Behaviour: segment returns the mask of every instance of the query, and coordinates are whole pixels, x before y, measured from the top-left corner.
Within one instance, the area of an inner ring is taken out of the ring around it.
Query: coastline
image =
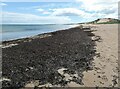
[[[112,24],[114,25],[108,24],[86,24],[88,25],[83,25],[83,30],[78,27],[71,28],[64,30],[57,31],[48,33],[42,34],[28,38],[20,39],[7,42],[3,42],[4,46],[8,46],[10,44],[17,44],[10,47],[7,47],[3,48],[3,59],[4,65],[3,74],[8,76],[2,76],[6,78],[7,78],[3,86],[7,86],[7,84],[11,84],[11,86],[28,87],[82,87],[118,87],[118,55],[116,50],[118,49],[117,47],[118,39],[117,35],[118,31],[117,24]],[[17,79],[7,74],[11,74],[10,70],[14,72],[12,73],[19,74],[14,71],[21,71],[21,67],[24,72],[24,74],[20,73],[19,77],[23,78],[24,77],[26,79],[21,82],[20,82],[20,78]],[[21,84],[16,84],[14,85],[12,84],[16,82],[15,81],[19,82],[20,83]],[[15,57],[11,57],[14,53]],[[16,62],[21,61],[20,64]],[[8,67],[11,69],[6,69],[6,67]],[[19,58],[23,58],[20,61]],[[45,75],[41,75],[42,73]],[[19,52],[22,51],[22,53]],[[18,66],[19,64],[20,68]],[[28,73],[30,72],[31,74]],[[45,76],[44,78],[42,77]]]
[[[10,44],[10,47],[16,45],[20,44],[18,43],[26,42],[32,40],[36,38],[42,38],[51,36],[51,33],[54,32],[65,30],[72,28],[78,27],[80,25],[75,24],[77,25],[72,25],[69,27],[65,29],[61,29],[54,31],[50,32],[46,32],[35,35],[26,37],[22,37],[20,38],[7,40],[3,40],[1,45],[0,46],[0,47],[5,48],[5,47],[9,47]]]
[[[80,29],[80,27],[75,27],[70,29],[62,30],[58,31],[44,34],[35,36],[31,38],[27,38],[19,40],[15,40],[11,42],[4,42],[2,43],[6,45],[13,44],[18,44],[13,46],[4,48],[2,49],[3,53],[3,64],[2,62],[3,67],[2,72],[3,70],[3,77],[11,81],[4,81],[3,85],[4,87],[8,86],[15,87],[22,87],[35,86],[33,82],[39,81],[39,86],[49,83],[53,86],[64,86],[70,82],[74,82],[78,84],[82,84],[82,76],[83,78],[82,72],[86,70],[91,70],[92,66],[91,63],[95,54],[95,50],[94,47],[95,45],[91,38],[95,34],[92,34],[90,29],[87,28],[86,32],[84,27],[84,29]]]
[[[41,38],[39,39],[47,37],[52,36],[51,33],[44,33],[42,34],[41,34],[29,37],[23,38],[12,40],[6,41],[2,41],[2,46],[1,44],[2,48],[4,48],[11,47],[15,45],[19,45],[20,43],[29,42],[37,38]]]
[[[56,24],[50,24],[52,25],[48,24],[50,25],[45,24],[41,25],[33,24],[34,25],[27,24],[29,25],[21,24],[23,25],[17,24],[19,25],[15,24],[12,24],[8,25],[4,25],[2,26],[3,30],[2,34],[1,32],[0,35],[2,36],[2,40],[0,41],[10,41],[20,39],[32,37],[40,34],[48,33],[61,30],[62,29],[67,29],[72,28],[78,26],[77,24],[70,25],[58,24],[54,25]]]

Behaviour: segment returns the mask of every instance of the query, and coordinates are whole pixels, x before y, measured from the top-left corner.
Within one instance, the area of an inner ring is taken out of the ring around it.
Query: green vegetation
[[[109,21],[103,22],[98,22],[103,19],[98,19],[94,21],[86,23],[89,24],[120,24],[120,20],[116,19],[108,18],[104,18]]]
[[[120,24],[120,20],[114,20],[112,21],[100,23],[96,23],[99,24]]]

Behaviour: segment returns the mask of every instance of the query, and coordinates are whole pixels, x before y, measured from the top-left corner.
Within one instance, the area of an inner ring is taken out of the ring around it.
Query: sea
[[[8,41],[17,39],[29,37],[44,33],[52,32],[65,29],[70,28],[75,26],[77,25],[71,25],[57,24],[41,24],[43,25],[39,24],[3,24],[0,32],[0,37],[1,37],[0,41]]]

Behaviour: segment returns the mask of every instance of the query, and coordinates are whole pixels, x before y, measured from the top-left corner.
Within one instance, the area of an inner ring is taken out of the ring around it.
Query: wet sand
[[[16,40],[13,41],[3,42],[2,51],[3,51],[2,68],[3,80],[2,78],[3,86],[4,87],[15,87],[19,88],[24,87],[31,87],[54,86],[65,86],[72,82],[76,83],[77,84],[83,84],[82,82],[83,74],[81,74],[85,71],[93,69],[92,68],[91,61],[92,63],[93,58],[95,55],[95,51],[94,46],[95,48],[95,42],[90,38],[95,35],[93,34],[92,34],[89,28],[79,29],[81,28],[76,27],[74,28],[68,29],[60,31],[44,34],[28,38]]]

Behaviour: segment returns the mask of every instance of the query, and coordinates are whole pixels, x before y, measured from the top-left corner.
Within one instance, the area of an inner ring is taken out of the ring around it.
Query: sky
[[[99,18],[118,18],[118,1],[120,0],[76,0],[68,1],[63,0],[58,2],[53,0],[51,2],[50,0],[42,1],[32,0],[32,2],[23,0],[22,2],[17,2],[18,0],[14,1],[16,0],[11,1],[9,0],[9,2],[5,1],[0,3],[0,6],[2,6],[2,14],[2,22],[8,24],[14,23],[19,24],[23,23],[32,24],[59,24],[74,23],[78,23],[87,22],[95,20]]]

